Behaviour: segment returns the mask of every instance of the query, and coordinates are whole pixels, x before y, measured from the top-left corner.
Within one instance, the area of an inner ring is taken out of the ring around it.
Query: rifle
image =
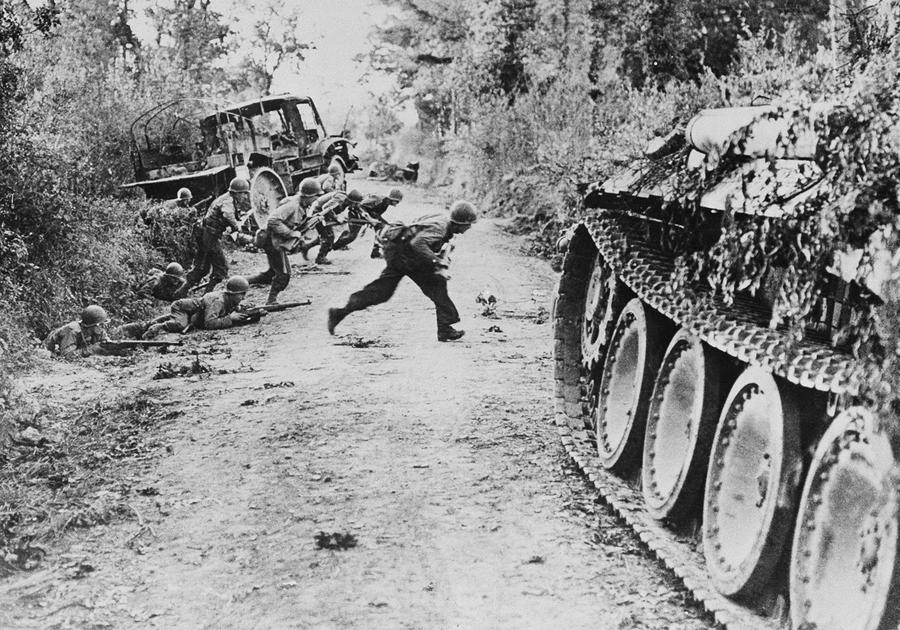
[[[99,342],[101,348],[107,350],[115,350],[129,348],[144,348],[178,346],[182,346],[182,341],[164,341],[142,340],[108,340]]]
[[[279,303],[259,306],[245,305],[240,305],[237,309],[252,318],[260,318],[271,312],[278,312],[297,307],[311,305],[311,300]]]

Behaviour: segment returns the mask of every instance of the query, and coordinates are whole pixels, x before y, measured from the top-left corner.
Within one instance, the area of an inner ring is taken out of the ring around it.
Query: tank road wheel
[[[790,572],[791,615],[794,628],[814,627],[818,630],[870,630],[896,628],[899,616],[897,547],[898,541],[898,494],[890,476],[894,458],[888,437],[876,428],[875,420],[869,412],[857,407],[846,410],[832,423],[818,444],[804,487],[794,538]]]
[[[256,171],[251,182],[250,194],[251,198],[251,211],[258,227],[264,228],[267,224],[269,214],[287,195],[286,189],[280,177],[273,170],[266,168],[262,168]]]
[[[625,288],[617,279],[612,270],[599,253],[594,262],[588,283],[581,329],[581,346],[582,364],[585,370],[590,370],[602,363],[603,350],[607,343],[617,316],[627,300]]]
[[[633,468],[639,461],[644,435],[644,429],[651,391],[671,326],[667,320],[645,307],[637,297],[628,302],[618,319],[612,334],[600,378],[598,387],[596,410],[592,417],[600,461],[605,468],[623,472]]]
[[[668,347],[655,383],[648,413],[643,454],[642,477],[642,491],[648,510],[653,517],[659,519],[669,518],[678,522],[692,513],[699,503],[706,473],[708,458],[720,410],[721,398],[720,394],[722,366],[718,356],[697,337],[682,329],[674,337]]]
[[[711,578],[719,591],[728,596],[749,596],[756,592],[769,580],[789,533],[801,468],[799,448],[799,408],[794,396],[768,373],[759,368],[749,367],[739,376],[730,391],[718,423],[706,479],[703,516],[703,550]]]

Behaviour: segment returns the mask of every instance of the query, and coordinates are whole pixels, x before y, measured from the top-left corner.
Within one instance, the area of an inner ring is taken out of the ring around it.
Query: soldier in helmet
[[[385,224],[383,216],[389,208],[397,205],[403,198],[403,193],[398,189],[392,189],[387,196],[375,195],[368,195],[359,205],[359,211],[354,217],[357,221],[352,224],[349,232],[337,240],[334,245],[334,249],[342,249],[355,240],[363,226],[362,220],[375,224]],[[380,248],[376,242],[373,246],[371,257],[376,258],[380,257]]]
[[[465,233],[478,218],[474,205],[464,201],[458,201],[453,204],[449,215],[431,215],[420,218],[413,225],[388,227],[383,235],[385,268],[378,278],[350,296],[345,306],[341,308],[330,308],[328,314],[328,332],[334,334],[335,327],[350,313],[387,301],[393,294],[403,277],[409,277],[436,306],[437,335],[438,341],[452,341],[461,338],[465,332],[452,327],[459,321],[458,311],[447,293],[448,276],[447,271],[448,262],[443,253],[448,251],[450,240],[457,234]]]
[[[176,198],[166,202],[165,207],[168,210],[185,210],[190,209],[193,196],[191,191],[187,188],[183,187],[178,190]]]
[[[227,192],[213,201],[203,218],[192,268],[186,276],[188,290],[196,285],[210,272],[210,277],[205,290],[211,290],[222,280],[228,277],[228,265],[220,240],[227,230],[240,231],[239,217],[251,210],[250,195],[250,183],[245,179],[238,176],[231,180]]]
[[[169,317],[161,321],[157,320],[143,334],[143,339],[151,339],[164,332],[184,332],[190,328],[204,329],[208,330],[229,328],[236,325],[258,321],[258,317],[252,318],[237,309],[249,288],[248,280],[242,276],[233,276],[226,281],[224,290],[210,292],[201,297],[179,299],[171,304]]]
[[[88,306],[82,310],[80,320],[74,320],[52,331],[43,342],[45,348],[60,356],[71,356],[78,353],[84,356],[103,353],[100,343],[109,339],[106,328],[109,318],[105,310],[101,306],[93,304]]]
[[[337,191],[326,193],[316,199],[309,209],[309,216],[318,216],[320,220],[316,227],[319,237],[319,249],[315,262],[320,265],[328,265],[332,263],[326,258],[335,243],[333,227],[338,224],[337,216],[348,210],[352,212],[357,209],[362,200],[362,194],[355,190],[348,193]]]
[[[344,177],[344,171],[340,164],[336,162],[332,162],[328,168],[327,173],[320,176],[317,179],[324,193],[346,190],[346,181]]]
[[[178,262],[170,262],[165,270],[151,269],[148,279],[143,282],[136,292],[140,295],[151,296],[157,299],[169,302],[185,297],[187,289],[187,284],[183,267]]]
[[[298,249],[306,256],[306,251],[301,244],[303,234],[298,230],[306,220],[309,208],[322,193],[318,180],[311,178],[306,178],[301,181],[298,193],[284,199],[269,217],[265,231],[262,235],[262,248],[266,255],[268,266],[266,270],[252,276],[248,279],[252,284],[271,284],[267,303],[272,304],[276,303],[278,294],[288,286],[291,274],[291,269],[287,254]]]

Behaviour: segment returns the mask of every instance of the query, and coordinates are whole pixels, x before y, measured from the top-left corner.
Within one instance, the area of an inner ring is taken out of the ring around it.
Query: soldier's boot
[[[331,335],[334,335],[336,326],[350,313],[346,308],[329,308],[328,313],[328,319],[327,323],[328,331]]]
[[[463,337],[465,333],[463,330],[458,330],[453,328],[452,325],[446,325],[444,326],[439,326],[437,336],[439,342],[455,341]]]
[[[268,297],[266,304],[271,305],[277,304],[277,296],[282,290],[273,285],[270,289]]]

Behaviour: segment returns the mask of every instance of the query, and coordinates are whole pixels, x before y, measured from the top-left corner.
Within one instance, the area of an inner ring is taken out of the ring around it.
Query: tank
[[[651,144],[648,154],[605,180],[587,187],[582,220],[560,240],[564,265],[553,308],[557,424],[566,446],[605,497],[725,626],[836,630],[896,628],[900,617],[895,439],[864,394],[869,373],[854,337],[877,302],[886,271],[876,255],[864,274],[858,268],[863,249],[839,252],[824,270],[785,256],[778,228],[809,209],[805,203],[825,184],[816,157],[820,149],[815,122],[840,110],[826,103],[799,112],[771,106],[700,111],[681,134]],[[786,321],[779,309],[786,274],[813,274],[817,291],[802,321]],[[741,239],[722,240],[723,230],[737,222],[772,249],[764,270],[752,260],[725,268],[715,263],[716,252],[740,261]]]

